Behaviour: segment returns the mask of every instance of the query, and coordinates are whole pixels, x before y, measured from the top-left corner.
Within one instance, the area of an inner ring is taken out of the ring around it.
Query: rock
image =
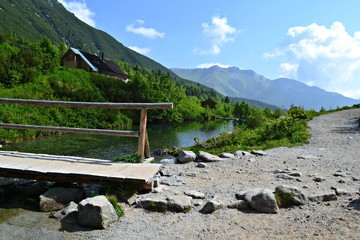
[[[231,153],[221,153],[220,156],[222,158],[231,158],[229,159],[235,158],[235,155]]]
[[[239,158],[249,158],[253,156],[251,153],[245,151],[239,150],[235,152],[234,155]]]
[[[185,173],[186,176],[191,177],[197,177],[197,173],[193,172],[189,172],[191,173]]]
[[[314,177],[313,181],[314,180],[316,182],[322,182],[326,180],[324,177]]]
[[[117,221],[118,217],[112,204],[108,200],[105,196],[101,195],[90,198],[85,199],[80,202],[78,206],[78,216],[79,224],[83,226],[96,228],[101,229],[105,229],[112,223]]]
[[[245,197],[248,191],[241,191],[240,193],[236,193],[235,195],[236,199],[241,200],[245,200]]]
[[[222,204],[214,198],[211,198],[206,201],[202,207],[199,212],[203,213],[204,214],[208,214],[212,213],[217,210],[221,208],[222,206]]]
[[[181,150],[178,157],[178,161],[181,163],[186,163],[194,161],[196,158],[196,154],[194,152],[190,151]]]
[[[271,190],[262,188],[255,188],[257,189],[253,189],[246,191],[245,197],[245,201],[255,210],[262,213],[277,213],[279,210],[275,197]]]
[[[336,189],[335,192],[336,196],[350,196],[353,195],[349,192],[345,190],[341,189]]]
[[[78,204],[77,204],[74,202],[70,202],[66,207],[58,211],[59,212],[51,213],[50,216],[51,218],[62,219],[71,213],[76,212],[78,212]]]
[[[177,158],[164,158],[166,159],[162,159],[158,162],[161,164],[175,164],[177,160],[175,159]]]
[[[136,207],[138,207],[146,209],[150,211],[163,212],[167,211],[176,212],[186,212],[190,210],[192,206],[191,197],[185,196],[172,196],[165,199],[161,198],[147,198],[139,199],[137,204]]]
[[[183,180],[178,179],[162,178],[160,180],[160,184],[166,185],[169,186],[181,186],[186,184],[182,181]]]
[[[258,156],[266,156],[267,154],[265,151],[261,150],[253,150],[252,149],[251,154]]]
[[[160,170],[160,175],[169,177],[173,175],[173,171],[172,170],[167,168],[164,168]]]
[[[46,192],[44,194],[40,195],[40,211],[46,212],[55,211],[62,209],[68,204],[72,201],[77,203],[83,199],[84,195],[84,194],[83,190],[76,188],[68,188],[59,187],[55,188],[51,188]]]
[[[211,162],[222,161],[223,159],[218,156],[202,151],[199,151],[198,158],[206,162]]]
[[[303,175],[301,173],[297,172],[292,172],[288,173],[289,176],[296,177],[300,177]]]
[[[319,195],[317,195],[308,197],[309,201],[316,202],[329,201],[333,201],[337,200],[337,198],[336,194],[332,193],[329,194]]]
[[[282,186],[277,186],[275,189],[275,194],[277,201],[278,205],[281,207],[288,207],[293,206],[304,205],[306,202],[306,198],[304,194],[301,189],[294,187],[287,186],[281,185]]]
[[[288,174],[290,173],[290,171],[286,169],[284,170],[276,169],[278,170],[276,170],[272,173],[277,174],[285,174],[283,173]]]
[[[360,181],[360,178],[358,177],[356,177],[352,176],[352,180],[355,181]]]
[[[184,194],[193,198],[194,199],[205,199],[205,194],[197,191],[192,190],[190,191],[185,191]]]
[[[171,196],[173,197],[169,197],[165,200],[167,200],[167,209],[168,211],[177,212],[187,212],[191,209],[192,205],[192,201],[191,203],[192,198],[188,196]]]
[[[233,202],[227,205],[228,208],[234,208],[239,210],[243,210],[248,209],[250,208],[249,204],[245,201],[243,200],[240,200]]]
[[[285,173],[280,174],[276,175],[276,178],[286,180],[291,180],[295,179],[295,178]]]
[[[159,212],[164,212],[167,210],[167,206],[168,202],[166,199],[145,198],[137,200],[137,204],[136,207],[141,208],[143,208],[147,210]]]
[[[200,162],[198,162],[196,166],[196,167],[201,168],[206,168],[207,167],[206,163]]]

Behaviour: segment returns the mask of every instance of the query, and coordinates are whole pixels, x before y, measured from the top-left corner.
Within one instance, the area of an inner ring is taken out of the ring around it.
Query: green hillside
[[[75,15],[69,12],[56,0],[36,0],[32,1],[24,0],[2,0],[0,3],[0,31],[5,34],[12,33],[27,40],[36,41],[42,39],[45,35],[53,42],[58,44],[65,42],[67,46],[78,48],[90,53],[97,54],[104,52],[107,58],[114,60],[118,60],[127,62],[133,65],[140,65],[155,70],[159,69],[164,72],[169,72],[169,70],[160,64],[124,46],[111,36],[104,32],[96,29],[79,20]]]

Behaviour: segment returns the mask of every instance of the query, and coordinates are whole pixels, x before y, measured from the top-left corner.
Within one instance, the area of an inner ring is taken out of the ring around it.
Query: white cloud
[[[213,66],[218,66],[222,68],[228,68],[232,66],[230,65],[229,65],[218,63],[204,63],[197,65],[196,68],[209,68]]]
[[[297,76],[298,66],[298,64],[285,63],[281,63],[280,65],[281,69],[285,76],[294,78],[295,77]]]
[[[340,22],[335,22],[328,28],[314,23],[307,26],[297,26],[288,29],[287,35],[288,37],[284,43],[272,52],[263,54],[265,58],[280,58],[283,62],[280,66],[285,76],[290,77],[311,85],[315,85],[329,91],[335,91],[349,97],[360,98],[360,32],[355,32],[352,36],[347,32],[344,25]]]
[[[211,24],[206,23],[202,23],[203,33],[202,33],[206,43],[208,46],[202,49],[195,49],[194,52],[199,54],[206,55],[216,55],[220,54],[222,45],[223,46],[225,43],[236,40],[230,36],[240,31],[231,26],[227,22],[227,18],[221,18],[218,16],[213,16]]]
[[[153,28],[146,28],[141,26],[145,23],[143,20],[136,20],[135,23],[130,24],[126,26],[126,30],[135,34],[138,34],[148,38],[154,39],[155,38],[164,38],[165,34],[164,32],[160,32]]]
[[[73,13],[74,13],[75,16],[84,22],[93,27],[97,26],[96,25],[95,21],[93,18],[95,15],[95,13],[90,10],[87,6],[85,0],[77,1],[72,1],[58,0],[67,10]]]
[[[135,46],[129,46],[128,48],[132,49],[132,50],[144,55],[148,54],[151,50],[150,48],[142,48]]]

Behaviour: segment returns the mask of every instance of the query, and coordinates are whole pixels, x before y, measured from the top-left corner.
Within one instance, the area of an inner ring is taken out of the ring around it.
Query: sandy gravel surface
[[[268,156],[256,157],[254,162],[242,159],[212,163],[208,163],[206,168],[195,168],[196,163],[165,165],[175,173],[171,178],[179,179],[187,184],[180,186],[166,187],[165,191],[153,195],[160,196],[183,195],[183,191],[192,190],[202,192],[208,196],[215,195],[225,205],[236,200],[235,194],[243,190],[260,187],[274,190],[277,185],[284,185],[300,187],[307,196],[320,195],[334,192],[333,188],[341,189],[350,194],[341,196],[335,201],[315,203],[309,202],[301,207],[283,208],[276,214],[263,214],[252,211],[241,211],[225,207],[210,214],[203,214],[194,209],[187,213],[156,213],[137,208],[125,207],[126,215],[106,230],[94,230],[82,228],[66,221],[61,222],[49,218],[47,213],[34,212],[31,208],[18,210],[12,206],[10,210],[17,210],[18,214],[2,221],[0,225],[0,239],[360,239],[360,199],[358,194],[360,185],[360,130],[356,122],[360,117],[360,109],[339,112],[317,117],[309,123],[312,136],[310,143],[304,146],[292,148],[279,148],[267,150]],[[278,179],[274,171],[287,169],[302,175],[291,180]],[[321,177],[325,181],[318,182],[314,181],[314,177]],[[191,177],[189,173],[194,173],[197,177]],[[1,206],[3,211],[7,206]]]

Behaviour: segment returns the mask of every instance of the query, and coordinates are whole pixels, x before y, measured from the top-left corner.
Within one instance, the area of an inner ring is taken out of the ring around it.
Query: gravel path
[[[360,184],[359,154],[360,150],[360,130],[356,121],[360,118],[360,109],[339,112],[321,116],[309,122],[312,137],[308,145],[292,148],[278,148],[267,150],[268,156],[256,157],[254,162],[244,160],[231,160],[214,163],[208,163],[206,169],[196,168],[194,163],[170,165],[165,166],[174,172],[173,178],[185,181],[185,186],[167,187],[165,191],[154,195],[169,196],[176,194],[183,195],[183,191],[192,190],[203,192],[206,196],[216,195],[221,202],[225,204],[235,201],[235,194],[243,190],[260,187],[274,190],[277,185],[284,185],[293,186],[301,188],[306,196],[321,195],[335,192],[332,188],[343,189],[348,195],[338,196],[337,201],[323,202],[310,202],[304,206],[291,208],[283,208],[276,214],[261,214],[250,211],[241,211],[234,209],[223,208],[211,214],[202,214],[194,209],[186,214],[168,212],[164,213],[148,212],[142,209],[125,207],[126,215],[118,222],[112,225],[106,230],[89,230],[48,218],[48,214],[24,210],[0,224],[0,239],[160,239],[320,239],[360,239],[360,200],[358,195]],[[300,173],[300,176],[290,180],[278,179],[275,170],[286,170]],[[316,176],[325,180],[320,182],[313,181]],[[188,177],[188,173],[193,173],[197,177]]]

